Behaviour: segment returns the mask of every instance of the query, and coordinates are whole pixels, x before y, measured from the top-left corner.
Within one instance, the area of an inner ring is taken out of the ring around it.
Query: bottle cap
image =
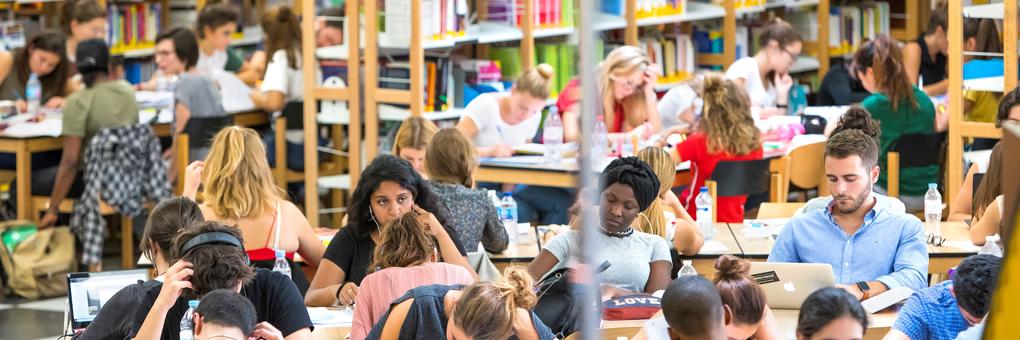
[[[707,186],[703,186],[700,188],[700,192],[708,192],[708,188]]]
[[[199,300],[189,300],[188,303],[189,307],[193,308],[197,308],[199,304]]]
[[[275,249],[275,256],[276,258],[280,258],[285,257],[285,251],[281,249],[277,249],[276,251]]]
[[[937,189],[937,183],[929,183],[928,186],[929,189]]]
[[[692,260],[683,260],[682,262],[684,266],[691,265],[692,265]]]

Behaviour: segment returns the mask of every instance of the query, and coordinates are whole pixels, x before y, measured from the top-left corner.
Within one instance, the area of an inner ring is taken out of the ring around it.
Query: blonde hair
[[[394,155],[399,156],[400,150],[404,148],[425,150],[431,140],[438,130],[438,128],[435,124],[421,116],[411,116],[404,120],[399,127],[395,136],[392,150]]]
[[[372,271],[393,267],[406,267],[428,263],[436,252],[437,243],[434,238],[425,231],[425,225],[420,221],[416,213],[406,213],[391,221],[382,229],[379,242],[375,248],[372,261],[368,268]]]
[[[223,129],[216,134],[212,142],[211,149],[205,161],[205,167],[203,171],[204,203],[209,205],[219,217],[234,220],[256,216],[269,210],[275,201],[282,199],[286,193],[275,184],[267,161],[265,148],[257,132],[249,128],[231,126]]]
[[[732,155],[745,155],[761,147],[760,132],[750,115],[750,102],[744,90],[731,80],[725,79],[719,74],[711,74],[704,77],[702,81],[702,95],[704,106],[700,126],[707,137],[708,152],[713,153],[726,152]]]
[[[598,66],[598,82],[600,93],[603,99],[603,119],[609,127],[615,120],[613,85],[611,77],[615,76],[619,77],[629,75],[635,72],[644,72],[652,63],[644,51],[635,47],[626,45],[615,48]],[[638,125],[646,120],[645,93],[638,88],[635,92],[620,102],[627,115],[624,119]]]
[[[667,151],[661,148],[651,147],[646,147],[638,152],[636,156],[641,160],[647,163],[658,178],[660,186],[657,195],[660,196],[671,189],[676,171],[676,164]],[[668,239],[666,232],[666,220],[664,214],[665,208],[663,204],[659,199],[655,199],[645,210],[639,213],[646,218],[635,219],[632,225],[635,229],[645,233],[657,235]]]
[[[522,75],[516,79],[513,88],[516,91],[520,91],[538,99],[546,99],[550,96],[552,83],[552,78],[554,75],[554,70],[552,66],[543,63],[538,65],[534,68],[524,71]]]
[[[458,303],[453,309],[453,320],[463,331],[467,336],[477,340],[485,340],[506,339],[514,334],[514,326],[521,324],[524,320],[517,320],[517,309],[520,308],[531,311],[537,301],[537,297],[532,290],[533,279],[524,268],[514,266],[506,269],[500,279],[494,282],[477,282],[465,288]]]
[[[454,128],[445,128],[436,133],[428,147],[425,156],[425,168],[430,178],[435,182],[459,184],[469,188],[473,186],[473,173],[476,163],[476,152],[471,142],[458,130]]]

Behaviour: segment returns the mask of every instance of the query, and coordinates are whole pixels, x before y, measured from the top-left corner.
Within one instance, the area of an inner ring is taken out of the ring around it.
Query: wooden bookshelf
[[[949,41],[948,70],[949,88],[947,93],[950,118],[949,122],[946,181],[946,202],[953,202],[963,181],[965,173],[962,160],[964,144],[968,138],[974,137],[999,139],[1002,135],[1001,130],[991,123],[965,121],[963,109],[963,90],[983,91],[1004,93],[1013,90],[1017,85],[1018,63],[1017,56],[1018,19],[1017,0],[1003,0],[1002,3],[987,5],[964,6],[958,1],[948,1],[949,28],[948,33]],[[966,17],[1003,20],[1002,30],[1003,42],[1004,76],[977,79],[963,80],[963,24]]]

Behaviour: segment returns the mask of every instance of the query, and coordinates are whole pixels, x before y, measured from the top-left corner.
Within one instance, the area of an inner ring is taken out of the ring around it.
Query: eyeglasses
[[[932,233],[926,235],[926,243],[933,246],[937,247],[941,247],[947,240],[946,238],[943,238],[941,234],[936,234]]]
[[[796,54],[790,51],[785,48],[780,48],[780,50],[781,50],[790,56],[791,60],[792,60],[796,61],[799,57],[799,54]]]

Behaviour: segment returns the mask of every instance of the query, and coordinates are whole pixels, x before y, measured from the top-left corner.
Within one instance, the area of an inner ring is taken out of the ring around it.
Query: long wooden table
[[[869,322],[864,339],[868,340],[872,339],[877,340],[883,338],[885,334],[889,331],[898,315],[897,311],[879,311],[881,312],[869,315]],[[788,339],[797,339],[796,332],[799,314],[799,310],[781,309],[774,309],[773,312],[780,328],[783,332],[783,338]],[[619,328],[642,327],[647,320],[624,320],[622,321],[603,321],[602,326],[603,329]],[[627,338],[638,340],[647,339],[644,330],[640,330]],[[663,312],[659,311],[653,318],[661,316]]]

